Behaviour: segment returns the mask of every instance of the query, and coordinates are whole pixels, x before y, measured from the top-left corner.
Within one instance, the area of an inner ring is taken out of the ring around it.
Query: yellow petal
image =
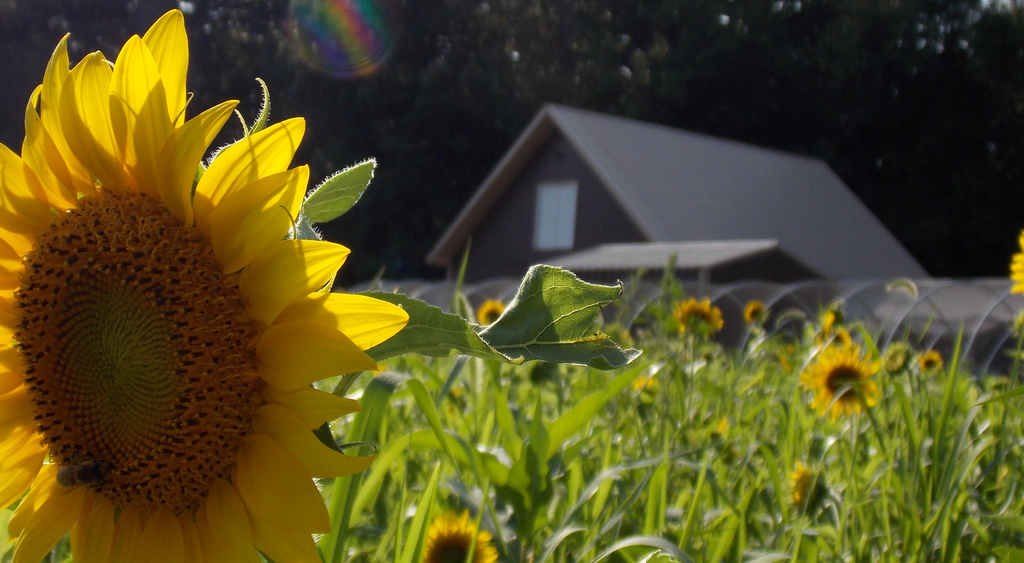
[[[64,211],[74,206],[77,196],[70,171],[53,140],[44,127],[42,120],[36,108],[42,89],[41,85],[35,89],[26,107],[25,118],[25,136],[22,146],[22,158],[35,173],[45,191],[49,204]]]
[[[186,77],[189,58],[188,45],[183,16],[179,10],[170,10],[155,22],[143,37],[143,41],[152,54],[160,73],[167,99],[168,118],[179,127],[184,121],[184,112],[186,101]]]
[[[306,319],[314,320],[333,326],[341,331],[360,348],[365,350],[382,343],[405,327],[409,319],[408,315],[402,308],[387,302],[367,296],[350,294],[325,292],[311,295],[296,302],[281,313],[275,322],[286,322],[291,320]]]
[[[163,172],[157,179],[156,190],[170,211],[187,226],[193,225],[192,188],[196,172],[203,156],[237,104],[237,101],[226,101],[203,112],[173,131],[161,150],[159,161],[164,165]]]
[[[182,563],[184,559],[184,540],[181,525],[171,510],[165,507],[161,507],[154,512],[145,523],[136,549],[135,560],[150,563]]]
[[[67,52],[67,42],[69,35],[65,34],[56,47],[49,61],[45,72],[39,101],[40,115],[44,128],[58,151],[60,159],[67,166],[73,193],[94,193],[94,179],[84,169],[69,147],[63,133],[63,128],[60,122],[60,111],[63,88],[69,72],[69,60]]]
[[[322,563],[312,537],[308,532],[295,531],[286,529],[271,523],[254,519],[253,523],[255,547],[276,562],[303,563]]]
[[[47,228],[52,222],[45,193],[34,172],[23,160],[4,145],[0,145],[0,227],[13,232],[23,234],[35,234]]]
[[[301,118],[294,118],[271,126],[255,134],[236,142],[219,153],[196,187],[193,205],[197,224],[204,235],[210,237],[211,213],[224,197],[248,184],[266,176],[286,170],[304,133],[305,123]]]
[[[309,173],[307,165],[292,170],[270,175],[254,182],[224,197],[212,214],[211,240],[216,258],[226,273],[232,273],[246,266],[275,242],[282,240],[297,216],[307,185]]]
[[[110,559],[111,563],[138,563],[135,558],[135,552],[142,534],[142,523],[138,508],[122,509],[114,525],[114,538]]]
[[[238,491],[253,521],[265,520],[287,529],[312,533],[327,533],[330,528],[329,516],[322,498],[311,477],[291,453],[275,440],[262,434],[252,434],[243,439],[239,449],[234,480]]]
[[[376,363],[355,346],[348,338],[332,327],[313,321],[294,321],[272,325],[264,332],[256,346],[257,360],[257,373],[266,381],[284,390],[298,389],[318,380],[343,374],[377,369]]]
[[[287,448],[312,476],[319,477],[338,477],[358,473],[370,465],[375,456],[359,457],[351,457],[333,450],[321,443],[299,416],[281,405],[268,404],[259,408],[252,416],[253,428],[257,433],[268,435]]]
[[[0,396],[8,393],[24,383],[24,378],[20,358],[17,351],[13,346],[7,345],[0,345]]]
[[[203,563],[207,560],[203,553],[201,541],[197,526],[188,512],[179,515],[178,519],[182,529],[184,549],[184,563]]]
[[[322,287],[330,281],[344,262],[350,251],[345,247],[325,241],[288,240],[275,243],[271,249],[248,265],[240,274],[239,289],[247,310],[252,317],[270,325],[283,309],[312,292]]]
[[[265,399],[271,403],[282,405],[300,416],[309,429],[316,429],[325,422],[331,421],[351,413],[362,411],[359,403],[352,399],[338,396],[309,387],[301,387],[295,390],[287,391],[268,384],[264,390]]]
[[[109,500],[100,495],[93,495],[92,505],[86,514],[73,525],[70,534],[70,540],[74,563],[109,563],[114,533],[114,506]]]
[[[28,438],[13,454],[7,455],[0,472],[0,510],[6,508],[22,496],[39,474],[41,468],[47,452],[45,448],[39,445],[39,437],[30,431]]]
[[[94,494],[86,487],[78,487],[64,494],[49,496],[38,506],[24,525],[24,529],[19,532],[11,563],[37,563],[43,559],[60,539],[68,532],[74,522],[81,517],[87,502],[87,495]],[[20,505],[15,514],[21,510]],[[12,515],[11,524],[15,521]]]
[[[157,65],[149,50],[138,36],[132,36],[118,53],[110,83],[112,125],[124,159],[125,165],[141,192],[157,197],[158,175],[162,172],[159,160],[160,152],[173,128],[168,114],[167,98]]]
[[[64,494],[69,490],[58,486],[55,479],[57,470],[55,465],[49,464],[41,467],[31,486],[30,490],[12,515],[8,525],[9,537],[14,538],[20,535],[24,529],[27,522],[33,517],[40,506],[51,496]]]
[[[81,61],[68,75],[63,86],[60,103],[60,127],[69,147],[84,168],[107,189],[122,190],[128,185],[123,171],[124,158],[115,139],[111,121],[110,98],[111,69],[100,52],[94,52]]]
[[[14,289],[20,286],[19,276],[24,270],[24,263],[21,255],[8,243],[0,238],[0,290],[5,290]]]
[[[34,414],[31,400],[28,395],[27,386],[22,385],[0,396],[0,440],[5,436],[5,429],[20,427],[32,426]]]
[[[200,529],[200,536],[204,539],[203,546],[205,559],[212,562],[259,563],[259,558],[253,545],[252,535],[249,526],[249,515],[241,498],[233,486],[226,481],[219,480],[211,486],[204,509],[197,516],[197,525]]]

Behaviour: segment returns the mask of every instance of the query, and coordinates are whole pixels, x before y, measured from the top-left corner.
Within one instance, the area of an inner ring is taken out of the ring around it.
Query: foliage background
[[[186,21],[192,46],[190,73],[193,112],[227,98],[242,99],[243,113],[254,116],[260,100],[254,76],[265,78],[272,90],[273,117],[305,116],[310,126],[297,160],[310,163],[317,178],[373,155],[379,162],[378,175],[356,212],[325,228],[327,236],[352,247],[358,259],[343,270],[343,285],[370,277],[383,266],[388,277],[439,276],[422,262],[426,252],[543,102],[556,102],[665,124],[823,158],[934,276],[1003,276],[1021,224],[1024,195],[1019,188],[1024,149],[1024,10],[1014,1],[997,3],[950,0],[487,0],[398,1],[400,42],[391,59],[369,78],[346,81],[318,73],[295,58],[284,0],[195,0]],[[122,42],[179,2],[163,0],[0,0],[0,50],[5,88],[0,89],[0,141],[16,150],[22,141],[24,105],[57,39],[67,31],[73,32],[70,50],[73,61],[98,47],[112,60]],[[241,134],[238,126],[228,126],[224,140]]]

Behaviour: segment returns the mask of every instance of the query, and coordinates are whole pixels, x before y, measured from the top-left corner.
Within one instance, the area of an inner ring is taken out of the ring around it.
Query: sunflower
[[[1019,237],[1019,244],[1023,250],[1013,255],[1011,265],[1011,279],[1015,282],[1012,287],[1011,291],[1015,293],[1024,293],[1024,231],[1022,231]]]
[[[492,299],[485,300],[477,310],[477,320],[480,325],[489,325],[495,322],[505,310],[505,305],[500,301]]]
[[[939,370],[943,367],[943,358],[936,350],[930,350],[929,351],[921,355],[918,361],[919,365],[921,371],[926,373]]]
[[[812,483],[816,477],[803,463],[798,461],[795,466],[795,470],[789,473],[792,504],[796,507],[800,508],[804,507],[807,502]]]
[[[829,411],[831,420],[836,420],[840,414],[859,413],[863,407],[870,407],[876,405],[880,392],[878,385],[868,378],[879,370],[878,363],[862,357],[859,346],[852,344],[840,347],[830,346],[824,349],[816,361],[801,374],[801,382],[803,387],[816,393],[811,407],[817,409],[822,416]]]
[[[673,318],[678,322],[680,333],[684,332],[689,329],[699,333],[712,334],[722,329],[724,325],[720,309],[710,304],[709,298],[705,298],[699,301],[692,297],[685,301],[679,302],[673,312]]]
[[[904,369],[907,365],[908,360],[910,356],[910,347],[906,342],[898,341],[890,344],[886,349],[882,356],[882,364],[888,372],[895,373]]]
[[[761,320],[765,313],[765,304],[759,300],[755,299],[747,302],[745,306],[743,315],[746,323],[750,324]]]
[[[464,563],[474,542],[474,524],[469,521],[469,511],[464,511],[460,517],[453,512],[446,512],[435,518],[431,524],[424,550],[423,563]],[[481,529],[475,536],[475,545],[472,563],[494,563],[498,558],[497,552],[491,541],[492,537],[490,533]]]
[[[175,10],[163,15],[144,36],[129,39],[112,65],[97,51],[69,69],[66,35],[58,44],[26,108],[26,135],[20,156],[0,145],[0,330],[7,336],[0,350],[0,509],[24,496],[8,523],[16,563],[36,563],[69,531],[74,561],[259,561],[257,549],[276,561],[320,561],[311,534],[330,531],[328,512],[312,478],[348,475],[364,469],[373,458],[348,457],[323,446],[310,430],[359,408],[357,402],[310,388],[316,379],[377,368],[364,351],[398,332],[409,319],[400,308],[366,297],[323,292],[350,251],[330,242],[286,239],[307,185],[307,167],[287,169],[305,129],[302,119],[288,120],[247,137],[221,151],[205,170],[200,159],[237,104],[230,100],[185,120],[188,48],[182,14]]]

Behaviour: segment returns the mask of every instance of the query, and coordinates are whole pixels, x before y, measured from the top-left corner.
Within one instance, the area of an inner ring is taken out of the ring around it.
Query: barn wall
[[[564,137],[556,132],[541,148],[519,176],[490,210],[472,236],[472,245],[466,273],[466,281],[475,281],[495,277],[521,277],[530,265],[543,262],[548,258],[600,244],[618,242],[642,242],[646,240],[586,163]],[[537,185],[543,182],[553,182],[573,180],[578,181],[576,220],[573,249],[539,253],[533,249],[533,236]],[[459,267],[457,258],[454,267]]]

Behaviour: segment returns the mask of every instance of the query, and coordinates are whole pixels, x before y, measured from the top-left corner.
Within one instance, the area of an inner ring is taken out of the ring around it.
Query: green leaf
[[[661,551],[680,561],[687,563],[692,563],[690,559],[674,545],[663,538],[647,536],[630,536],[616,542],[594,559],[594,563],[598,563],[607,558],[614,553],[628,547],[641,546],[653,548]],[[712,559],[716,561],[719,559]]]
[[[265,82],[260,78],[256,78],[262,89],[263,100],[261,106],[260,111],[256,120],[248,130],[246,136],[253,135],[263,130],[266,126],[269,120],[270,110],[270,97],[269,90]]]
[[[1003,563],[1024,563],[1024,550],[1006,547],[997,547],[992,550],[993,553],[1000,557]]]
[[[429,528],[429,519],[432,511],[437,489],[441,466],[440,463],[435,465],[416,510],[411,526],[406,537],[402,554],[401,563],[411,563],[422,560],[422,555]]]
[[[376,376],[367,384],[360,401],[361,410],[354,418],[347,438],[349,442],[367,441],[374,442],[378,437],[379,430],[390,407],[390,399],[395,390],[410,378],[394,372],[385,372]],[[337,562],[341,560],[353,515],[353,509],[364,473],[358,473],[350,476],[340,477],[335,479],[329,506],[329,511],[333,525],[331,532],[323,537],[319,543],[320,552],[326,556],[326,561]]]
[[[346,213],[360,198],[372,179],[376,165],[375,159],[369,159],[338,172],[325,180],[306,198],[301,207],[300,214],[313,224],[328,222]]]
[[[550,444],[547,453],[546,459],[550,459],[562,446],[564,442],[574,433],[582,428],[589,422],[604,408],[608,401],[636,379],[639,372],[643,366],[620,375],[611,382],[606,389],[592,394],[582,400],[571,409],[553,422],[548,429]]]
[[[428,356],[445,357],[458,353],[488,359],[509,360],[487,345],[465,320],[456,315],[445,313],[439,308],[400,294],[381,292],[364,292],[363,295],[389,302],[402,307],[409,315],[409,322],[400,332],[380,345],[367,350],[367,354],[379,362],[391,357],[412,353],[416,353]]]
[[[516,295],[500,319],[480,332],[480,338],[507,358],[521,360],[542,360],[554,363],[584,364],[599,369],[612,369],[625,366],[640,355],[640,351],[631,349],[623,350],[606,335],[593,329],[601,310],[622,293],[622,286],[602,286],[584,282],[568,271],[546,265],[534,265],[527,273]]]
[[[990,399],[978,403],[973,406],[978,407],[983,406],[991,403],[1004,401],[1024,394],[1024,384]]]

